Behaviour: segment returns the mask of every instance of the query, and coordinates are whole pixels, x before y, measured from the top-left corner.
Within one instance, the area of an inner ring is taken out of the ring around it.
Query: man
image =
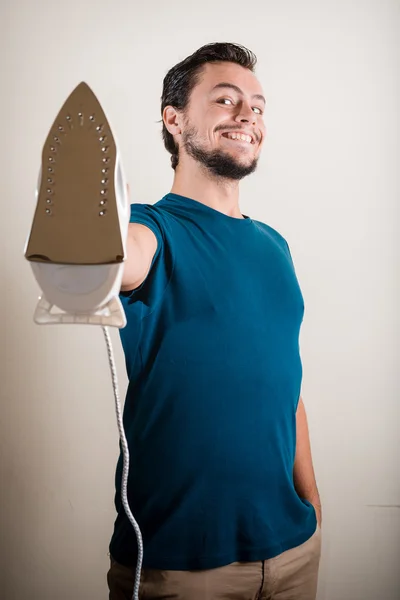
[[[309,600],[315,599],[320,555],[320,504],[312,463],[305,409],[300,394],[302,371],[298,340],[305,307],[287,243],[276,230],[241,213],[239,206],[239,181],[254,171],[266,136],[264,94],[254,72],[256,58],[248,49],[232,44],[217,43],[205,46],[171,69],[165,78],[162,97],[163,137],[175,173],[171,192],[154,205],[132,204],[127,250],[127,260],[121,292],[128,323],[121,333],[129,379],[124,415],[124,423],[130,451],[129,504],[142,532],[144,553],[140,592],[143,599],[176,598],[182,600],[252,599]],[[120,498],[121,458],[116,473],[116,506],[118,514],[110,546],[111,563],[108,579],[111,600],[128,600],[132,596],[137,556],[137,537],[124,512]]]

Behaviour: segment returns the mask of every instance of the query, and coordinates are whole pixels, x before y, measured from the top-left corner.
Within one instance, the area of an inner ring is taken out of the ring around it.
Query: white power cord
[[[123,421],[121,407],[119,396],[117,376],[110,335],[107,327],[102,326],[107,348],[112,378],[118,427],[121,443],[123,455],[123,467],[121,493],[122,503],[126,514],[135,531],[138,545],[138,556],[133,596],[131,600],[139,600],[139,593],[140,579],[143,557],[143,543],[140,529],[131,512],[128,501],[127,495],[127,491],[129,468],[129,451],[123,425]]]

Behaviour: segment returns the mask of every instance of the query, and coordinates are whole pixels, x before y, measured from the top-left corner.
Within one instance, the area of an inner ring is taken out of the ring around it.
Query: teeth
[[[228,138],[235,140],[237,139],[238,140],[244,141],[248,143],[251,143],[252,139],[251,140],[251,136],[243,134],[235,133],[228,133]]]

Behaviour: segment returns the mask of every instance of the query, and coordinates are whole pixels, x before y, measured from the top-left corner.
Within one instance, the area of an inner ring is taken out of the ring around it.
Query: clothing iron
[[[107,326],[122,328],[126,326],[126,318],[119,295],[126,255],[126,241],[130,216],[128,191],[117,146],[110,125],[98,100],[87,84],[82,82],[72,92],[60,110],[49,132],[42,151],[42,159],[36,191],[36,208],[30,233],[25,246],[24,254],[42,291],[34,315],[36,324],[89,324],[101,326],[105,337],[112,378],[118,427],[123,457],[122,488],[122,501],[126,514],[136,533],[138,546],[138,558],[132,600],[138,600],[143,551],[143,543],[140,529],[129,507],[127,492],[129,469],[129,450],[124,428],[111,340]]]
[[[129,199],[120,157],[113,133],[101,105],[88,85],[83,81],[72,92],[60,110],[49,132],[42,151],[42,160],[36,192],[37,203],[32,225],[25,249],[25,257],[30,263],[34,275],[43,293],[38,302],[34,316],[35,322],[39,324],[64,323],[78,323],[126,327],[126,317],[118,295],[126,256],[126,239],[130,214]],[[53,307],[62,312],[52,312]]]

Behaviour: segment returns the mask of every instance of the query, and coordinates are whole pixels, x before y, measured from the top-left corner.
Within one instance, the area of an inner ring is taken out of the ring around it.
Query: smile
[[[227,132],[222,134],[223,136],[224,137],[229,139],[247,143],[252,144],[254,143],[252,136],[251,136],[247,134],[242,134],[238,132]]]

